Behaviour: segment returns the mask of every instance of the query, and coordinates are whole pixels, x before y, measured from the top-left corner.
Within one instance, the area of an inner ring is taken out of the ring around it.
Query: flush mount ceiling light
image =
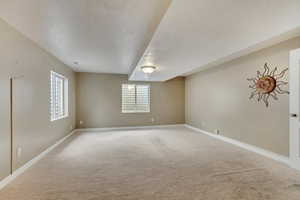
[[[156,69],[156,67],[154,66],[142,66],[141,69],[145,74],[149,74],[153,73]]]

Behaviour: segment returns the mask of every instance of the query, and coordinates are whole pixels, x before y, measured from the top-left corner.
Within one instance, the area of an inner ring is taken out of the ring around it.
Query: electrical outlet
[[[23,148],[19,147],[17,149],[17,156],[19,159],[22,155],[22,149]]]
[[[152,124],[153,123],[155,122],[155,118],[153,116],[151,119]]]
[[[215,129],[215,134],[219,135],[220,134],[220,130],[219,129]]]
[[[79,122],[81,126],[84,122],[82,121],[81,121]]]

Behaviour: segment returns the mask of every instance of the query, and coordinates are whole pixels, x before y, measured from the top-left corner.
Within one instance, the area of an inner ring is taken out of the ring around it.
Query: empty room
[[[300,200],[300,0],[63,0],[0,0],[0,200]]]

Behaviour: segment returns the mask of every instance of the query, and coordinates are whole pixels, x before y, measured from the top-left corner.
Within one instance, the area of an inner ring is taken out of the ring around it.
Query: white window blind
[[[68,116],[68,79],[61,75],[55,72],[51,71],[51,81],[50,85],[51,87],[50,92],[51,90],[50,99],[50,109],[51,121],[57,120]]]
[[[144,85],[126,84],[122,84],[122,113],[133,113],[146,112],[150,112],[150,86],[148,85]]]

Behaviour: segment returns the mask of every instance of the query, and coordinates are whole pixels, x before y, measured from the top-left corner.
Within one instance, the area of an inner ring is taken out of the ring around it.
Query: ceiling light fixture
[[[150,74],[154,72],[157,68],[154,66],[142,66],[141,69],[145,74]]]

